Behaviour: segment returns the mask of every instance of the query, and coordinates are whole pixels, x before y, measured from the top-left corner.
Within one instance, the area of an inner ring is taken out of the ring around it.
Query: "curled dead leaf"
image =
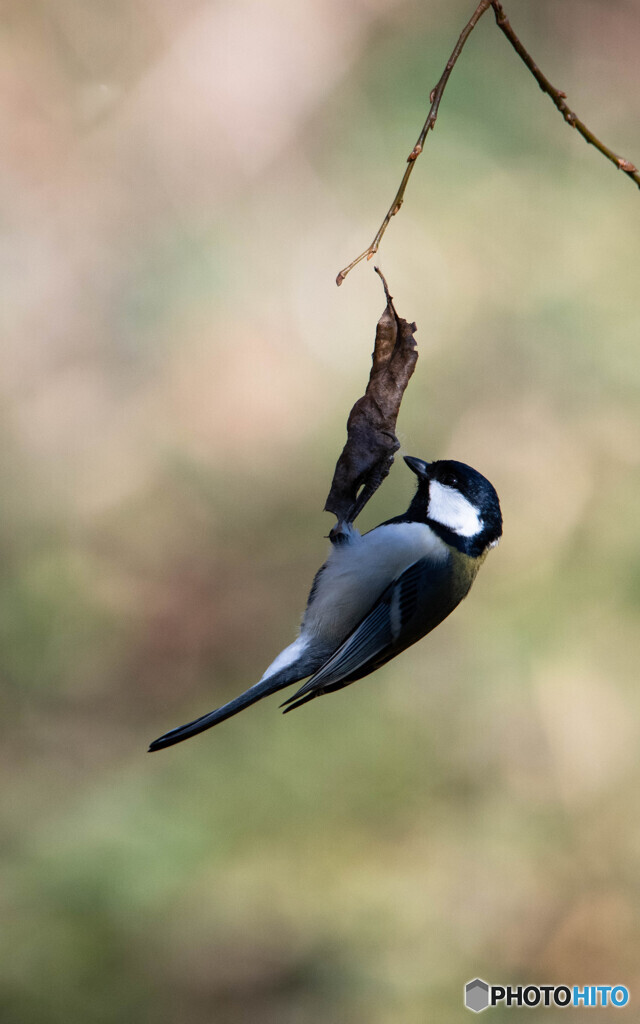
[[[395,433],[396,422],[403,395],[414,370],[418,355],[414,334],[417,327],[398,316],[383,275],[375,268],[383,282],[387,303],[384,311],[377,325],[371,372],[365,393],[353,406],[347,422],[347,441],[337,462],[331,487],[324,509],[335,514],[338,522],[329,535],[336,542],[342,533],[342,524],[353,522],[388,474],[400,444]]]

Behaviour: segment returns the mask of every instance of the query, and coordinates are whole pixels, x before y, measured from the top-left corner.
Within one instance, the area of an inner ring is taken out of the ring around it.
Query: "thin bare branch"
[[[567,105],[565,93],[555,88],[540,70],[520,41],[513,29],[499,0],[492,0],[491,6],[493,7],[497,24],[527,67],[532,73],[542,90],[549,96],[568,124],[576,129],[580,135],[633,180],[640,188],[640,173],[632,162],[618,155],[597,138]]]
[[[462,32],[440,79],[430,95],[431,105],[428,115],[417,141],[407,159],[408,164],[395,197],[371,244],[349,264],[338,273],[336,280],[337,286],[341,285],[350,271],[364,259],[370,259],[378,250],[382,238],[392,217],[398,213],[402,205],[407,184],[417,158],[422,152],[427,134],[435,125],[442,96],[451,73],[467,39],[482,15],[491,7],[494,11],[497,25],[509,41],[536,79],[541,89],[548,94],[568,124],[575,128],[589,144],[593,146],[635,182],[640,188],[640,172],[632,162],[614,152],[597,138],[566,104],[566,94],[553,86],[543,74],[524,47],[515,33],[499,0],[481,0]]]
[[[351,269],[364,259],[371,259],[378,249],[381,240],[392,217],[398,213],[402,204],[406,187],[416,161],[423,149],[427,134],[435,125],[442,96],[451,73],[467,39],[480,18],[491,7],[491,0],[481,0],[469,21],[461,33],[442,75],[430,96],[431,106],[426,120],[417,141],[407,159],[407,167],[396,195],[382,223],[370,245],[337,275],[336,282],[339,287]]]

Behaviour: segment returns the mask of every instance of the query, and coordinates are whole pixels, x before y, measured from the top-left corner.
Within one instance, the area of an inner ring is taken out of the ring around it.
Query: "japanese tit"
[[[326,562],[318,571],[312,585],[298,638],[281,652],[256,684],[223,706],[160,737],[150,745],[150,752],[168,747],[216,725],[264,697],[302,679],[309,679],[283,704],[288,712],[316,697],[337,690],[373,672],[438,626],[467,595],[487,552],[498,543],[502,533],[502,519],[498,495],[490,482],[474,469],[457,461],[442,460],[430,463],[407,456],[405,462],[418,478],[418,489],[406,513],[389,520],[362,536],[352,525],[338,535]]]

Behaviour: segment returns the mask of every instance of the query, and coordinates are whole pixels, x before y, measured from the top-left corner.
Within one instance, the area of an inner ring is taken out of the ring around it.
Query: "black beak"
[[[404,456],[404,460],[407,465],[420,479],[428,479],[428,468],[431,464],[415,457],[408,456]]]

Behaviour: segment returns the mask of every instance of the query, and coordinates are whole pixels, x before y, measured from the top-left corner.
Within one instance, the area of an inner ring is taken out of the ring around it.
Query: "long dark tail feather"
[[[289,674],[279,673],[256,684],[236,698],[217,709],[193,721],[168,732],[152,742],[149,747],[149,752],[157,751],[178,743],[206,730],[236,714],[266,696],[302,678],[296,675],[293,679]]]
[[[311,700],[321,695],[322,691],[310,691],[296,701],[297,694],[295,694],[281,705],[280,708],[284,708],[283,715],[301,706]]]

